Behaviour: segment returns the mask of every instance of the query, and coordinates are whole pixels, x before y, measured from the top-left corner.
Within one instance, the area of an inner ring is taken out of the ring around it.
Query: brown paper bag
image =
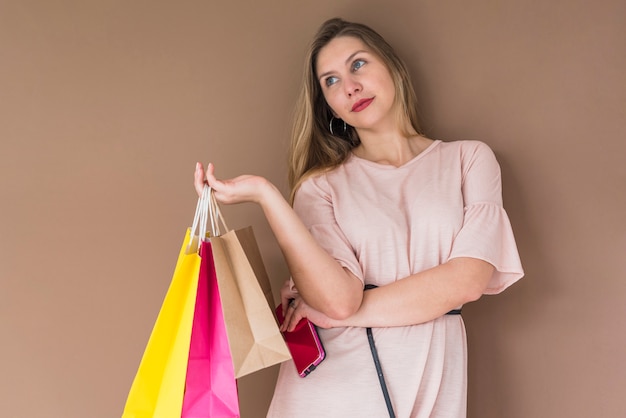
[[[210,237],[212,246],[220,295],[235,371],[235,377],[238,378],[289,359],[291,356],[280,332],[271,307],[274,305],[269,279],[266,271],[251,227],[238,230],[232,230],[222,235]]]

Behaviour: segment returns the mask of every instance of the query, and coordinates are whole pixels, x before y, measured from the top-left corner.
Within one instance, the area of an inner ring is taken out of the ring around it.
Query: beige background
[[[191,183],[195,160],[216,162],[219,177],[251,172],[266,176],[286,191],[285,147],[306,44],[322,20],[338,15],[370,24],[383,34],[407,61],[418,89],[426,132],[436,139],[482,139],[494,149],[502,166],[505,204],[515,230],[527,277],[501,295],[484,298],[466,308],[470,356],[469,417],[620,417],[625,413],[626,245],[626,163],[626,2],[615,0],[502,1],[494,0],[389,1],[279,0],[265,2],[64,0],[0,0],[0,386],[1,417],[118,417],[170,279],[185,229],[190,223],[196,199]],[[254,225],[273,284],[278,285],[288,276],[280,254],[259,209],[250,204],[223,208],[231,227]],[[276,367],[240,380],[242,417],[263,417],[271,396]]]

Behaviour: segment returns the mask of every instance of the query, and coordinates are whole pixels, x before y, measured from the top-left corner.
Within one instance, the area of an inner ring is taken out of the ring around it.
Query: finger
[[[296,295],[291,289],[290,282],[288,279],[283,285],[280,290],[281,302],[283,315],[285,315],[285,313],[287,309],[287,305],[289,304],[290,300],[294,299]]]
[[[205,174],[204,169],[201,163],[197,162],[194,174],[194,186],[199,197],[202,193],[205,183]]]
[[[224,197],[220,192],[224,192],[224,182],[217,179],[214,174],[215,166],[210,162],[207,167],[206,174],[205,174],[207,182],[213,189],[216,193],[215,197],[219,199],[217,200],[221,202]]]
[[[217,180],[215,176],[214,175],[214,171],[215,169],[213,164],[211,163],[209,163],[207,167],[206,174],[207,181],[208,181],[210,185],[213,185]]]
[[[284,307],[284,318],[283,322],[281,326],[281,331],[283,332],[287,331],[290,325],[291,319],[293,316],[295,312],[296,308],[293,299],[291,299]]]
[[[281,326],[281,331],[286,331],[289,324],[290,319],[293,314],[294,309],[290,299],[286,301],[286,303],[283,302],[282,309],[283,307],[283,322]]]
[[[298,294],[298,291],[293,280],[293,278],[289,278],[286,283],[286,284],[289,288],[294,294]]]
[[[293,332],[298,324],[304,317],[295,310],[294,310],[292,315],[291,315],[289,323],[288,322],[287,332]]]

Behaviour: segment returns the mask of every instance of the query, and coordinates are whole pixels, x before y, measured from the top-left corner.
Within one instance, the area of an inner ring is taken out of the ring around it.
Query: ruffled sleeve
[[[461,257],[470,257],[484,260],[493,265],[495,270],[484,293],[496,295],[521,278],[524,274],[512,229],[509,219],[502,205],[500,168],[494,154],[486,144],[476,141],[468,141],[466,146],[462,147],[461,152],[463,176],[462,183],[462,188],[464,203],[464,213],[463,226],[454,239],[449,259]]]
[[[349,270],[364,283],[363,273],[355,252],[336,220],[332,195],[326,176],[322,175],[305,180],[295,194],[293,207],[295,212],[303,222],[317,242],[323,248],[345,268]]]

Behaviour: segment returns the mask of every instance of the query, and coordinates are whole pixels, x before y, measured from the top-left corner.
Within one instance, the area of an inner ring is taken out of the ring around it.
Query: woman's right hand
[[[207,167],[206,171],[201,163],[197,163],[194,175],[194,186],[199,196],[200,196],[205,185],[209,185],[213,190],[215,196],[219,203],[232,204],[246,202],[260,203],[267,192],[274,188],[272,184],[264,178],[259,176],[244,175],[228,180],[218,180],[214,175],[214,166],[210,162]]]
[[[299,318],[307,317],[318,326],[325,327],[332,326],[337,320],[351,316],[358,310],[363,298],[362,282],[344,268],[320,246],[291,206],[276,187],[263,177],[246,175],[227,180],[218,180],[214,175],[214,168],[212,164],[208,165],[206,172],[201,164],[197,164],[194,177],[194,184],[197,192],[201,194],[206,184],[213,188],[215,199],[220,203],[229,204],[244,202],[253,202],[259,204],[284,256],[290,272],[297,272],[299,296],[294,297],[296,305],[290,310],[294,325]],[[300,304],[301,296],[305,297],[306,303]]]

